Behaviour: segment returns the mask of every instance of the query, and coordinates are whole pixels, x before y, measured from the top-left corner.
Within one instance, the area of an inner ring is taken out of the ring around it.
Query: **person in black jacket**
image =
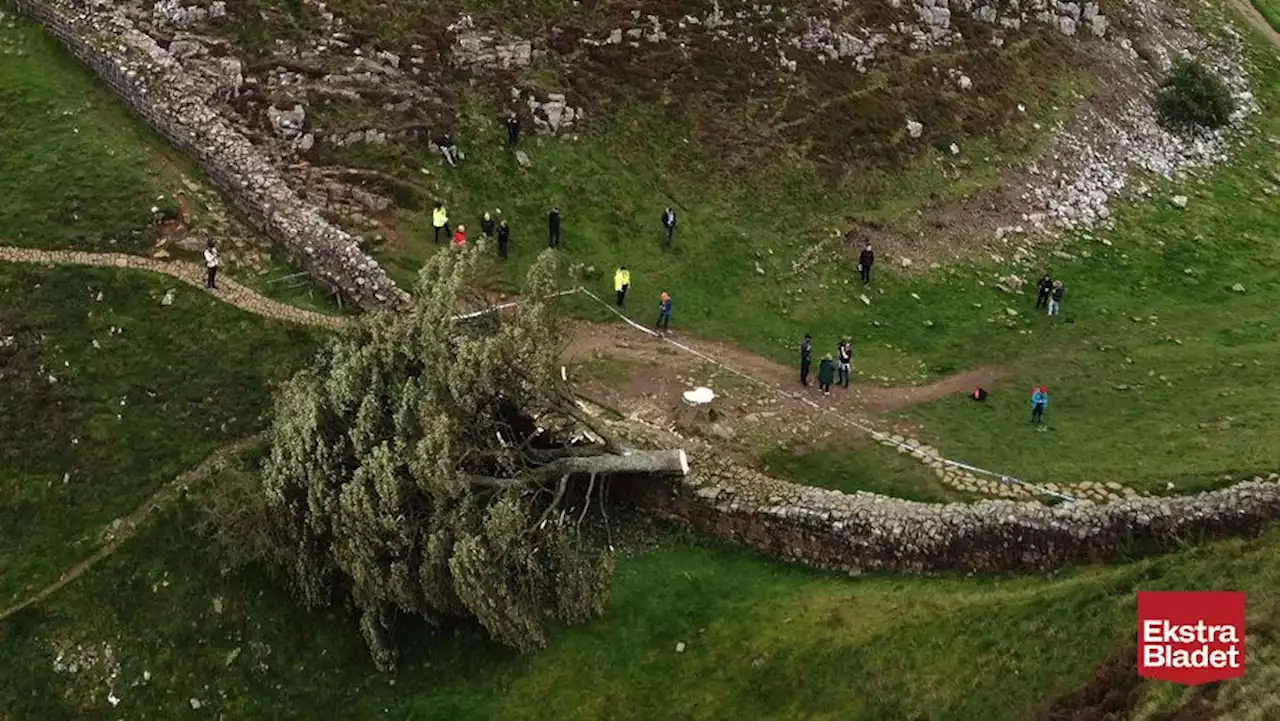
[[[676,225],[676,215],[673,208],[667,207],[663,213],[661,220],[665,233],[665,242],[667,246],[671,245]]]
[[[507,222],[504,218],[498,225],[497,230],[497,237],[498,251],[501,258],[505,259],[507,258],[509,239],[509,228]]]
[[[812,344],[810,334],[806,334],[802,342],[800,349],[800,377],[803,386],[808,387],[808,382],[811,366]]]
[[[549,214],[548,219],[549,247],[558,247],[561,235],[561,215],[560,210],[557,206],[552,208]]]
[[[496,228],[496,224],[489,212],[485,212],[482,218],[481,227],[482,233],[486,239],[492,238]]]
[[[518,145],[519,141],[520,127],[520,120],[516,114],[513,112],[508,115],[505,121],[508,137],[508,141],[509,147],[514,148]]]
[[[875,259],[871,244],[867,243],[861,252],[859,258],[859,268],[861,279],[864,285],[869,284],[871,276],[871,270]]]
[[[839,384],[847,389],[850,385],[851,367],[851,360],[852,352],[850,340],[845,339],[838,345],[837,352]]]
[[[444,132],[436,141],[436,145],[448,164],[452,167],[456,167],[458,162],[461,158],[461,154],[454,140],[449,132]]]
[[[1039,281],[1037,287],[1038,293],[1035,308],[1039,309],[1047,306],[1055,283],[1047,271]]]

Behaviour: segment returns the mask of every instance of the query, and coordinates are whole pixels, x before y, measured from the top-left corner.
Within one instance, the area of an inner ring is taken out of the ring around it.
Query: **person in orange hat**
[[[454,246],[458,248],[465,246],[466,242],[465,225],[459,225],[454,234]]]
[[[660,306],[659,315],[657,323],[658,328],[669,331],[669,326],[671,314],[671,296],[665,291],[660,294]]]

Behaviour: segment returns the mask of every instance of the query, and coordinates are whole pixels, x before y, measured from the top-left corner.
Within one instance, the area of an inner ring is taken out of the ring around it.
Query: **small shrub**
[[[1217,128],[1226,125],[1234,108],[1234,100],[1223,81],[1197,61],[1188,59],[1176,60],[1158,95],[1157,102],[1161,122],[1168,127],[1181,130],[1188,130],[1196,127]]]

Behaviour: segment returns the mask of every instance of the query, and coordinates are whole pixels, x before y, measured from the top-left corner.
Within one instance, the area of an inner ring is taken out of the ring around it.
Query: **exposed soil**
[[[1116,650],[1105,660],[1095,668],[1088,682],[1082,687],[1055,700],[1037,716],[1038,721],[1119,721],[1128,717],[1142,697],[1141,677],[1137,673],[1137,650],[1135,645],[1127,645]]]
[[[670,338],[733,369],[727,370],[662,340],[621,325],[575,322],[565,329],[569,341],[561,356],[567,364],[577,364],[573,384],[592,400],[615,409],[634,420],[709,437],[721,448],[754,464],[760,448],[782,443],[800,447],[816,443],[866,443],[866,428],[907,434],[910,430],[906,425],[892,425],[874,416],[915,404],[929,402],[953,393],[967,393],[975,386],[990,386],[1002,376],[999,367],[980,367],[923,386],[886,388],[862,385],[833,389],[829,396],[817,391],[816,363],[807,389],[799,384],[798,369],[721,342],[676,335]],[[717,393],[713,412],[690,406],[683,401],[683,393],[701,385]],[[847,422],[842,423],[818,409],[831,410]]]

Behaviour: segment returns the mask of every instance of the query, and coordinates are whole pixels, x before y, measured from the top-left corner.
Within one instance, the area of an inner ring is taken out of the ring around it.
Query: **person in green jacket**
[[[823,359],[820,364],[818,375],[819,387],[824,394],[829,394],[835,377],[836,365],[831,354],[827,354]]]

